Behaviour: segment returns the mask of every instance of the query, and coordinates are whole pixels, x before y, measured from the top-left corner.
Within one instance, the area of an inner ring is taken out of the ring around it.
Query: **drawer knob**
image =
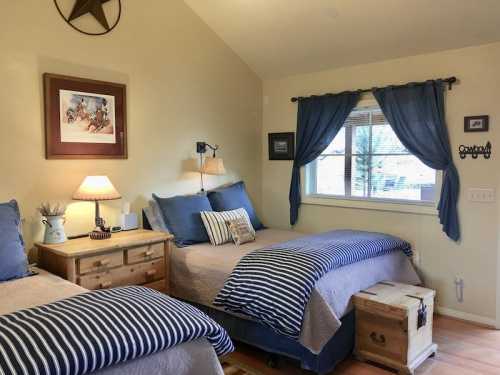
[[[109,265],[111,261],[110,259],[103,259],[99,261],[98,264],[99,266],[103,267]]]
[[[145,257],[150,257],[154,255],[154,251],[153,250],[149,250],[144,253]]]
[[[154,276],[157,272],[155,269],[151,269],[151,270],[146,271],[146,275],[150,277]]]
[[[108,288],[112,285],[111,281],[105,281],[100,284],[100,288],[105,289],[103,288]]]
[[[376,344],[379,345],[385,345],[386,341],[385,335],[381,334],[379,335],[378,336],[376,332],[372,332],[370,335],[371,340]]]

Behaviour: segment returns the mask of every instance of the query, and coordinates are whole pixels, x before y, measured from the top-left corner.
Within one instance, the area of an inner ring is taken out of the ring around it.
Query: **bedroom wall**
[[[297,104],[289,102],[292,96],[316,94],[408,82],[455,75],[461,80],[447,95],[447,120],[455,161],[461,177],[461,195],[459,206],[463,240],[455,244],[443,234],[437,216],[315,205],[302,205],[296,231],[317,232],[335,228],[352,228],[387,232],[408,239],[421,256],[419,269],[427,285],[438,290],[438,303],[442,312],[494,325],[496,312],[498,265],[498,227],[499,203],[486,204],[467,201],[466,188],[494,188],[498,190],[500,179],[500,170],[498,166],[497,147],[500,142],[500,107],[498,103],[498,88],[500,84],[500,43],[449,51],[290,77],[284,79],[264,81],[262,150],[263,166],[263,218],[266,225],[288,228],[288,195],[292,161],[268,161],[267,136],[268,132],[295,131]],[[488,139],[493,145],[493,154],[490,160],[459,159],[457,150],[460,144],[484,144]],[[490,114],[490,129],[489,133],[463,134],[463,116]],[[456,302],[454,280],[456,275],[463,277],[465,283],[463,303]]]
[[[61,200],[69,203],[66,228],[68,234],[77,234],[93,229],[93,204],[71,202],[71,195],[86,175],[106,174],[123,196],[123,200],[105,203],[104,215],[113,225],[124,201],[132,202],[132,211],[139,213],[153,192],[166,196],[196,192],[199,188],[199,174],[192,172],[195,141],[202,140],[222,146],[219,155],[224,159],[228,175],[221,177],[208,177],[207,186],[211,187],[241,178],[245,181],[256,206],[260,208],[261,174],[260,151],[262,82],[234,52],[228,47],[180,0],[123,1],[122,19],[116,30],[105,36],[91,37],[75,32],[61,19],[51,0],[2,1],[3,18],[0,27],[0,168],[1,172],[0,201],[17,198],[25,219],[24,232],[30,249],[33,240],[41,239],[42,229],[35,208],[44,200]],[[45,160],[44,139],[42,76],[46,72],[123,83],[127,84],[128,120],[128,160]],[[88,26],[95,22],[90,15],[78,22]],[[66,7],[75,2],[67,1]]]

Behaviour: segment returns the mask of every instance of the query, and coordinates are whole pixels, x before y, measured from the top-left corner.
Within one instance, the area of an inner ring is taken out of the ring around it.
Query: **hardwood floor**
[[[434,322],[434,340],[439,346],[437,357],[429,359],[417,369],[416,374],[421,375],[500,375],[500,331],[485,328],[453,319],[440,316],[436,316]],[[237,350],[228,358],[241,364],[249,370],[241,373],[259,375],[275,375],[279,374],[296,375],[312,374],[299,369],[296,363],[281,360],[278,369],[267,368],[266,362],[267,356],[263,352],[242,344],[237,344]],[[337,367],[330,375],[389,375],[395,373],[390,370],[359,362],[353,359],[348,359]]]

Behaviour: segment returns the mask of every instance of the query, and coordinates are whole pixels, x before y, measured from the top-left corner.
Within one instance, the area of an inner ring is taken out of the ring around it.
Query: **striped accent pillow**
[[[218,212],[212,211],[201,211],[200,214],[204,225],[210,240],[211,244],[217,246],[232,241],[231,233],[225,222],[227,221],[241,218],[246,220],[253,233],[256,234],[251,224],[249,216],[247,212],[243,207],[235,210]]]

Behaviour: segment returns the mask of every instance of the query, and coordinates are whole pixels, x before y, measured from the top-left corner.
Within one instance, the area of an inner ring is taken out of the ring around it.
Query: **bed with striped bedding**
[[[341,267],[364,260],[398,251],[404,252],[407,256],[411,256],[411,245],[405,241],[387,234],[359,231],[337,230],[315,235],[307,236],[256,250],[242,257],[216,297],[213,304],[231,312],[243,314],[271,327],[274,331],[294,339],[299,337],[306,307],[316,283],[329,272]]]
[[[86,374],[137,358],[143,357],[175,346],[205,337],[212,345],[218,355],[223,355],[233,350],[233,345],[225,330],[198,309],[153,290],[143,287],[131,286],[127,287],[87,292],[55,302],[14,312],[0,316],[0,374]]]

